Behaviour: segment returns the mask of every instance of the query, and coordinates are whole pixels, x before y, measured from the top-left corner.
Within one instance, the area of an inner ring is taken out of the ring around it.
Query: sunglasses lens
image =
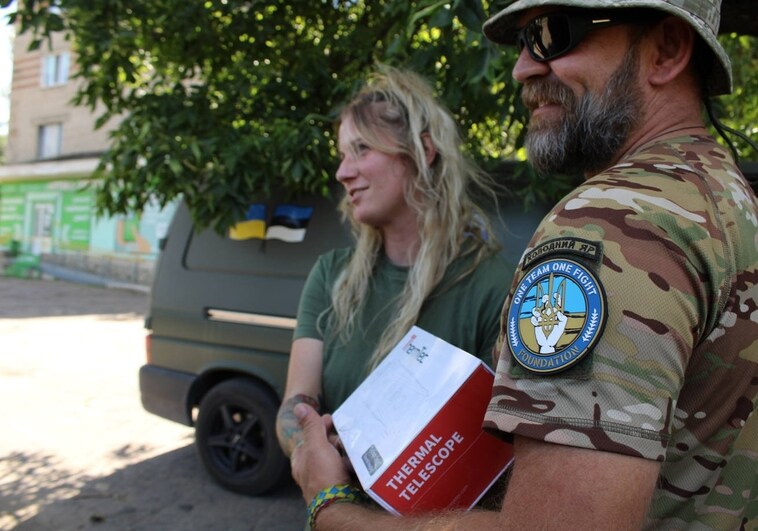
[[[523,40],[525,45],[534,59],[540,61],[546,61],[565,53],[573,47],[572,43],[570,25],[568,17],[563,14],[553,14],[536,18],[523,28]]]

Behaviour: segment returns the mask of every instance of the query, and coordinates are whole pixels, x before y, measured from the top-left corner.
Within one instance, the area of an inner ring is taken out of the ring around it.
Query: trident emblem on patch
[[[535,328],[535,336],[541,354],[554,353],[556,345],[562,336],[567,324],[568,319],[563,311],[566,300],[566,286],[565,281],[560,281],[556,290],[554,292],[554,274],[550,273],[546,292],[542,284],[538,284],[534,307],[530,321]]]
[[[604,290],[591,270],[580,263],[567,259],[557,258],[542,262],[527,270],[512,295],[509,308],[507,325],[508,345],[516,362],[532,372],[547,374],[559,372],[575,364],[587,355],[601,334],[605,321],[606,311]]]

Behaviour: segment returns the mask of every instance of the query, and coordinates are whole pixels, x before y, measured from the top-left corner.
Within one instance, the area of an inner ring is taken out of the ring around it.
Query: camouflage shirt
[[[758,527],[758,415],[754,414],[758,400],[758,201],[727,152],[709,137],[690,136],[649,143],[606,171],[589,179],[563,199],[544,219],[525,251],[504,308],[498,347],[500,354],[492,397],[484,427],[502,435],[513,433],[554,443],[637,456],[662,462],[661,474],[648,515],[648,527],[737,529]]]

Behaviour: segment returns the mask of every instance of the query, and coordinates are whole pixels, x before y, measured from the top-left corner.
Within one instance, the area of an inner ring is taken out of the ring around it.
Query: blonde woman
[[[289,456],[302,437],[292,408],[303,401],[322,413],[332,413],[414,324],[492,364],[492,350],[498,333],[500,312],[511,280],[512,269],[498,254],[498,247],[488,220],[468,195],[473,187],[489,191],[485,177],[461,154],[461,141],[454,119],[435,98],[430,86],[416,73],[382,66],[342,111],[338,123],[338,144],[341,160],[336,176],[346,192],[340,208],[351,223],[356,243],[354,248],[337,249],[321,256],[310,273],[301,298],[283,402],[277,418],[277,433],[284,452]]]

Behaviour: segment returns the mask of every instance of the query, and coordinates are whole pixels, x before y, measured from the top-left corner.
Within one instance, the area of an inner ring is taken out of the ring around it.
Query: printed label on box
[[[377,368],[333,415],[335,426],[364,490],[384,508],[396,514],[410,514],[446,508],[471,508],[509,465],[512,457],[511,445],[483,431],[481,425],[490,396],[493,379],[493,372],[480,360],[417,327],[413,328]]]

